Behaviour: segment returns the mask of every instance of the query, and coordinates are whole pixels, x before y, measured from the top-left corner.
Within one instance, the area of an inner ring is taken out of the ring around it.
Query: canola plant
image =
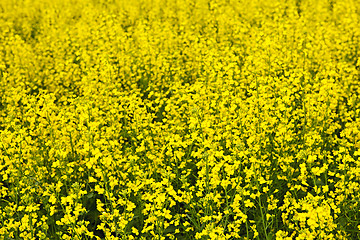
[[[261,240],[360,239],[360,2],[355,0],[8,0],[0,0],[0,238],[9,240],[20,239],[105,239],[109,240],[154,239],[256,239]]]

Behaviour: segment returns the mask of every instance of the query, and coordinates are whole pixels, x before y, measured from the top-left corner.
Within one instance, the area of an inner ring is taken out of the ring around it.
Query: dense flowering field
[[[360,239],[360,0],[63,0],[0,0],[0,233],[1,239],[207,239],[307,239]]]

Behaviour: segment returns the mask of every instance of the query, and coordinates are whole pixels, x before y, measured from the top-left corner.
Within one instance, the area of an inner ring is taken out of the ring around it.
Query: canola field
[[[360,1],[356,0],[0,0],[0,238],[8,240],[46,239],[83,240],[180,239],[184,240],[203,239],[225,240],[230,239],[285,240],[360,239]]]

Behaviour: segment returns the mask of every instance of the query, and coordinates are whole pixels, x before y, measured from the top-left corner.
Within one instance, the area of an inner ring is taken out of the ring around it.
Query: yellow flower
[[[245,207],[249,207],[250,208],[254,206],[254,203],[250,201],[252,200],[248,199],[244,201],[245,205]]]

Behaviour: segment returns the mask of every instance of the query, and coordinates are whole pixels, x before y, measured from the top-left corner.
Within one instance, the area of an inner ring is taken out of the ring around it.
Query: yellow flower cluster
[[[165,239],[358,239],[360,234],[360,2],[355,0],[80,0],[1,0],[0,5],[0,239]]]

